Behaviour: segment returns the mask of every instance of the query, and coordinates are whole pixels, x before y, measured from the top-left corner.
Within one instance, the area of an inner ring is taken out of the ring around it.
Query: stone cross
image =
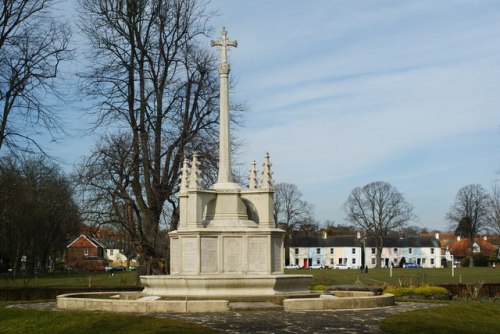
[[[221,34],[221,39],[217,40],[213,40],[211,41],[211,45],[212,47],[219,46],[221,50],[221,63],[225,64],[226,62],[227,64],[227,52],[229,47],[237,47],[237,41],[233,40],[229,40],[227,37],[227,32],[223,26]]]
[[[233,182],[231,163],[231,152],[229,114],[229,99],[228,76],[231,67],[227,61],[227,51],[229,46],[236,47],[238,42],[227,39],[227,30],[222,27],[221,39],[215,41],[211,41],[211,45],[214,46],[220,47],[221,51],[221,62],[218,67],[220,80],[220,116],[219,149],[219,167],[217,183],[212,187],[215,189],[238,189],[239,185]]]

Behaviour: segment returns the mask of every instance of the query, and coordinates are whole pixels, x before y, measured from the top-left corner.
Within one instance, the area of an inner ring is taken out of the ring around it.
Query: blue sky
[[[458,190],[468,184],[479,183],[489,190],[500,169],[500,1],[407,1],[255,0],[251,1],[213,0],[209,7],[220,12],[212,22],[216,39],[222,26],[226,27],[229,38],[238,40],[238,47],[230,52],[231,74],[237,84],[232,98],[246,102],[249,110],[245,117],[245,126],[235,134],[247,144],[237,158],[246,164],[252,160],[262,161],[265,151],[270,152],[276,181],[296,184],[303,193],[305,199],[314,205],[318,221],[332,219],[341,224],[345,224],[342,206],[352,189],[374,181],[387,181],[397,188],[414,207],[419,219],[414,225],[445,231],[449,225],[445,218]],[[69,166],[91,148],[94,138],[73,135],[51,150]],[[76,131],[83,123],[76,105],[66,117],[72,121],[69,131]]]
[[[302,191],[306,200],[314,204],[317,218],[321,221],[332,218],[338,223],[345,223],[342,207],[352,189],[377,180],[387,181],[396,187],[414,207],[419,219],[415,224],[427,228],[447,229],[449,225],[445,218],[458,190],[467,184],[480,183],[488,190],[500,171],[500,1],[245,1],[216,0],[211,4],[221,12],[214,22],[215,27],[226,26],[230,38],[238,40],[239,46],[230,53],[233,77],[237,82],[235,98],[245,101],[249,107],[245,128],[239,130],[237,135],[248,143],[240,157],[241,161],[260,160],[266,150],[270,151],[276,181],[296,183]]]

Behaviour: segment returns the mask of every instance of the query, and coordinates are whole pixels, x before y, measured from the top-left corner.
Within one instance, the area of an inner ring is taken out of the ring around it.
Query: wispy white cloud
[[[338,220],[342,212],[327,199],[343,202],[352,188],[379,178],[386,178],[398,183],[417,204],[423,226],[445,227],[444,216],[458,188],[470,182],[482,182],[487,187],[500,165],[500,156],[491,154],[491,141],[498,143],[500,120],[499,105],[500,45],[497,41],[500,31],[500,4],[492,1],[420,1],[416,2],[370,1],[349,2],[319,1],[308,3],[273,2],[264,10],[258,1],[246,7],[244,21],[234,20],[228,26],[234,38],[240,39],[240,46],[232,56],[234,74],[239,79],[238,96],[248,101],[251,111],[241,135],[250,144],[241,157],[251,159],[260,157],[262,151],[269,150],[275,163],[277,179],[298,184],[315,204],[319,219],[336,216]],[[464,154],[482,162],[480,168],[469,162],[459,165]],[[422,162],[415,156],[434,155],[434,164],[425,157]],[[435,185],[439,189],[423,189],[420,184]]]

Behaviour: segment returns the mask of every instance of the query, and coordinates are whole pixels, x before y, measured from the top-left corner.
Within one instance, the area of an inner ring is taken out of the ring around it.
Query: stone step
[[[248,311],[269,310],[283,310],[283,306],[282,305],[278,305],[270,302],[230,302],[229,307],[231,311]]]

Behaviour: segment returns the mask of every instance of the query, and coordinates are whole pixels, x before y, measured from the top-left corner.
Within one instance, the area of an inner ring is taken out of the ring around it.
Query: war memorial
[[[108,293],[97,295],[90,293],[72,294],[57,296],[57,307],[62,309],[97,310],[116,312],[159,313],[192,312],[225,312],[231,310],[231,303],[244,302],[274,303],[288,311],[348,308],[367,308],[394,305],[394,295],[375,295],[371,292],[331,292],[320,295],[307,289],[312,275],[284,275],[284,231],[276,227],[273,216],[273,181],[269,154],[265,153],[261,171],[257,171],[257,164],[252,162],[249,169],[248,184],[245,188],[234,182],[231,165],[231,148],[228,77],[230,72],[230,65],[228,61],[228,48],[237,46],[237,42],[228,38],[227,32],[223,27],[220,39],[211,42],[212,46],[220,48],[221,58],[218,68],[220,79],[220,127],[218,180],[210,189],[202,189],[200,165],[196,153],[184,161],[180,183],[179,202],[180,218],[178,229],[169,233],[170,245],[170,274],[141,276],[141,280],[144,290],[140,293]]]

